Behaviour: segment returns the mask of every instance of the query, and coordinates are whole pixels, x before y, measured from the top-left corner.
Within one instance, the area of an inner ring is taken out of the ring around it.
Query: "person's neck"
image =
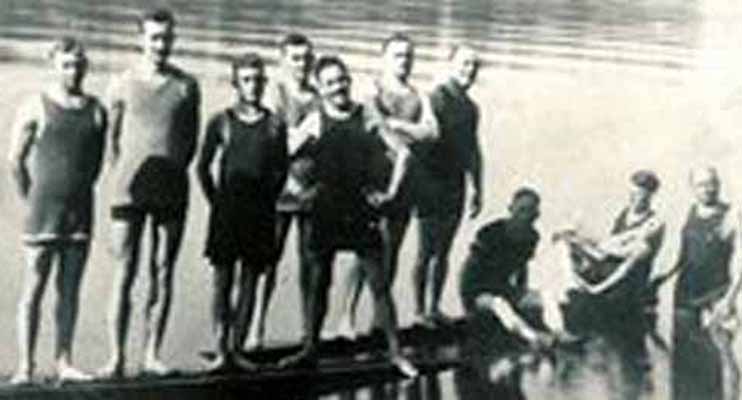
[[[724,207],[724,203],[720,201],[716,201],[708,204],[700,203],[701,202],[696,203],[696,212],[698,216],[702,217],[709,217],[714,215],[722,211]]]
[[[65,106],[70,107],[78,107],[82,104],[82,100],[84,97],[83,92],[81,87],[70,88],[63,85],[55,85],[47,89],[47,94],[53,99]]]
[[[352,102],[339,106],[331,102],[325,101],[324,104],[324,108],[329,116],[338,119],[345,119],[349,118],[352,113],[355,109],[356,105]]]
[[[258,102],[237,101],[233,108],[238,117],[242,119],[247,122],[253,122],[258,120],[262,118],[264,114],[264,110],[263,109]]]
[[[154,77],[163,75],[167,65],[167,62],[165,61],[161,63],[154,63],[148,60],[143,59],[139,64],[138,68],[144,77]]]
[[[384,73],[381,78],[381,84],[387,88],[394,90],[408,90],[410,86],[408,78],[399,76],[391,73]]]

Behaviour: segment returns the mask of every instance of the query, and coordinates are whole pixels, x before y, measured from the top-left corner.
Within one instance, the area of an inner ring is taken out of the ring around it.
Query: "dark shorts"
[[[463,212],[466,191],[464,179],[451,179],[441,180],[430,175],[420,169],[417,173],[417,177],[414,184],[414,199],[413,203],[416,209],[417,215],[422,218],[459,214]]]
[[[383,250],[383,240],[380,228],[380,223],[378,219],[322,219],[312,218],[312,229],[310,233],[308,246],[312,252],[324,253],[338,251],[351,251],[361,254],[380,254]]]
[[[149,206],[137,204],[130,204],[126,205],[117,205],[111,207],[111,217],[115,220],[122,220],[136,222],[142,222],[147,216],[151,216],[155,223],[159,224],[168,222],[183,221],[186,215],[187,206],[186,204],[167,206]]]
[[[221,202],[217,200],[212,208],[209,220],[208,233],[205,246],[204,256],[208,258],[213,266],[232,267],[237,261],[241,261],[243,265],[261,271],[275,262],[277,249],[276,242],[276,215],[274,203],[270,203],[261,206],[247,200],[239,202]]]

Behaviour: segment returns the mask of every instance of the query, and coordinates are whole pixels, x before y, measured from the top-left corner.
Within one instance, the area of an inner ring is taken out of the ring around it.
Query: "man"
[[[365,270],[372,292],[375,309],[380,319],[389,347],[391,362],[399,371],[408,376],[417,376],[417,370],[402,354],[396,334],[396,314],[387,277],[383,267],[383,248],[377,208],[383,207],[395,198],[399,190],[400,180],[391,179],[388,183],[375,178],[370,165],[375,157],[385,154],[385,146],[381,139],[368,132],[363,107],[353,102],[350,96],[351,79],[346,65],[339,57],[329,56],[318,59],[315,69],[315,75],[322,100],[320,108],[305,120],[299,135],[291,136],[289,142],[289,153],[310,155],[314,162],[314,176],[317,192],[310,216],[312,228],[308,244],[311,278],[307,309],[309,318],[302,351],[280,362],[285,366],[303,365],[312,366],[316,364],[318,342],[327,307],[333,261],[337,251],[352,250]],[[404,168],[408,154],[401,153],[395,162],[391,177],[400,176],[393,171]]]
[[[273,267],[266,271],[267,276],[262,291],[262,295],[258,296],[257,317],[257,325],[248,338],[248,346],[259,348],[263,345],[267,312],[275,285],[277,264],[280,259],[292,222],[296,221],[298,232],[299,282],[303,324],[306,328],[306,301],[308,294],[307,242],[310,229],[310,220],[307,215],[311,209],[316,189],[308,181],[312,161],[309,157],[297,156],[291,159],[290,171],[285,187],[277,203],[276,236],[276,257]],[[297,33],[290,33],[280,42],[281,64],[281,72],[269,89],[266,103],[288,128],[289,135],[293,135],[297,128],[308,114],[315,109],[319,101],[316,91],[309,82],[310,74],[314,59],[312,42],[305,36]]]
[[[259,282],[271,268],[275,254],[275,210],[276,200],[285,181],[287,167],[286,132],[283,123],[261,104],[266,79],[263,59],[255,53],[248,53],[232,62],[232,84],[238,96],[236,104],[214,116],[209,122],[198,162],[198,174],[203,191],[211,206],[211,213],[205,254],[212,264],[214,275],[214,319],[218,340],[217,358],[211,367],[218,370],[234,365],[247,369],[254,366],[241,356],[242,346],[253,319],[256,291]],[[236,262],[241,266],[237,308],[231,307]],[[212,165],[217,152],[221,153],[217,184],[211,174]]]
[[[54,85],[31,97],[20,109],[12,133],[14,139],[10,154],[10,165],[20,195],[26,205],[23,240],[26,263],[25,278],[18,310],[18,325],[19,365],[11,383],[22,384],[29,383],[32,379],[42,297],[54,262],[59,262],[56,280],[58,295],[56,313],[57,328],[55,357],[57,374],[60,381],[88,380],[90,376],[75,368],[72,363],[72,345],[77,316],[80,285],[88,255],[91,232],[94,194],[93,189],[101,167],[106,127],[106,112],[97,98],[84,92],[83,82],[87,72],[88,61],[82,45],[74,39],[65,37],[54,42],[50,55],[55,75]]]
[[[739,259],[739,216],[720,197],[721,184],[716,169],[710,167],[694,168],[689,177],[695,198],[682,231],[680,255],[675,267],[656,279],[663,280],[678,273],[674,296],[673,359],[673,399],[705,398],[712,399],[729,399],[738,397],[739,370],[734,359],[733,345],[733,334],[737,327],[736,303],[742,280],[742,264]]]
[[[477,331],[477,335],[484,335],[493,340],[505,340],[508,336],[503,333],[513,334],[523,340],[534,343],[543,338],[543,333],[539,331],[539,324],[523,312],[525,304],[533,299],[533,294],[528,292],[526,285],[528,272],[527,265],[532,258],[539,240],[539,235],[533,226],[539,215],[540,196],[533,189],[521,188],[513,196],[508,209],[510,213],[509,218],[499,219],[480,228],[472,245],[461,274],[460,287],[460,294],[467,316],[474,319],[484,317],[487,322],[497,322],[497,334],[493,334],[492,328]]]
[[[137,271],[141,238],[146,222],[150,224],[152,235],[151,252],[147,263],[150,268],[150,286],[145,317],[146,330],[144,372],[159,375],[169,374],[170,369],[159,359],[171,303],[173,271],[183,234],[188,196],[187,169],[194,155],[199,127],[200,95],[198,84],[194,78],[171,64],[169,60],[175,36],[175,19],[168,10],[155,10],[142,15],[139,20],[142,51],[140,62],[124,72],[113,81],[110,88],[111,134],[111,156],[113,165],[114,187],[112,210],[113,257],[118,265],[112,293],[112,317],[110,324],[111,353],[109,362],[102,372],[105,376],[118,377],[123,376],[125,365],[125,350],[131,311],[131,291]]]
[[[646,384],[650,367],[646,342],[648,335],[656,339],[654,314],[647,312],[648,300],[646,296],[650,289],[649,278],[652,272],[654,261],[663,242],[665,225],[652,207],[652,201],[660,185],[659,178],[651,171],[641,170],[631,174],[629,203],[619,214],[607,239],[596,241],[574,230],[556,235],[557,239],[563,239],[566,249],[562,256],[566,260],[577,288],[567,291],[563,303],[563,322],[567,332],[584,336],[598,336],[608,341],[619,353],[621,364],[621,372],[629,381],[638,383],[631,388],[640,389]]]
[[[420,93],[409,81],[414,60],[414,44],[410,38],[398,33],[387,38],[382,45],[383,63],[384,67],[381,77],[374,81],[374,92],[365,105],[379,132],[384,138],[393,159],[399,147],[411,150],[412,159],[407,171],[399,200],[388,208],[383,221],[387,254],[386,258],[389,280],[392,286],[396,275],[399,251],[410,221],[412,204],[414,203],[415,185],[414,157],[417,152],[423,151],[422,147],[436,139],[438,135],[438,127],[428,97]],[[355,314],[363,283],[362,267],[355,265],[344,285],[343,305],[344,316],[339,329],[340,334],[351,338],[356,336]],[[378,165],[379,169],[389,169],[384,165]],[[377,319],[373,326],[378,327]]]
[[[471,47],[463,46],[453,49],[449,62],[449,78],[437,86],[430,95],[435,118],[438,122],[440,137],[418,156],[418,176],[419,190],[416,204],[420,230],[418,254],[413,274],[416,321],[428,326],[433,326],[446,320],[440,312],[440,300],[444,289],[449,266],[448,259],[450,248],[462,216],[466,194],[466,182],[467,176],[473,189],[470,198],[469,217],[474,218],[480,213],[482,197],[482,176],[481,153],[477,137],[479,110],[467,93],[476,80],[480,64],[477,54]]]
[[[500,380],[518,366],[524,350],[538,348],[550,345],[554,339],[541,321],[539,298],[526,288],[528,266],[540,239],[534,225],[539,216],[540,195],[530,188],[521,188],[514,193],[508,208],[509,216],[487,224],[478,231],[462,270],[459,292],[467,317],[467,334],[464,349],[468,366],[454,376],[458,392],[473,394],[496,393],[504,395],[519,386],[504,384]]]

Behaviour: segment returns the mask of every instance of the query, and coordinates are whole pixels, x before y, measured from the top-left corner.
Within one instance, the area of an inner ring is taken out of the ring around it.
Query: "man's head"
[[[141,35],[141,45],[144,57],[149,62],[158,67],[163,66],[167,61],[170,55],[175,37],[174,29],[175,25],[175,20],[173,15],[170,11],[162,9],[156,9],[144,13],[139,17],[138,22],[139,31]]]
[[[522,226],[532,226],[540,215],[540,195],[534,190],[530,188],[524,187],[517,190],[513,195],[510,204],[508,208],[511,216],[511,220]]]
[[[232,84],[237,92],[241,102],[256,104],[260,103],[264,90],[266,81],[264,60],[256,53],[252,52],[248,52],[242,56],[233,60],[231,65],[232,73]]]
[[[83,47],[80,42],[73,38],[69,37],[61,37],[55,41],[52,45],[48,55],[58,79],[64,90],[72,92],[79,91],[87,71],[88,61]]]
[[[408,36],[400,33],[396,33],[384,40],[382,48],[384,63],[385,73],[403,81],[408,79],[412,70],[414,59],[414,44]]]
[[[279,44],[283,66],[291,73],[292,77],[298,81],[303,81],[307,79],[310,73],[314,59],[313,46],[311,42],[305,35],[297,33],[290,33],[283,38]]]
[[[472,48],[468,46],[457,46],[453,48],[449,57],[449,74],[459,85],[465,89],[467,89],[473,85],[477,77],[480,66],[480,60],[476,51]]]
[[[329,103],[338,108],[345,109],[349,107],[352,103],[350,96],[351,80],[348,68],[344,62],[338,56],[323,56],[318,59],[316,63],[314,73],[320,95],[325,102]]]
[[[631,182],[630,197],[629,199],[631,208],[636,211],[645,211],[650,207],[652,198],[658,189],[660,185],[659,179],[654,172],[646,170],[639,170],[631,175],[630,182]]]
[[[710,206],[717,204],[719,202],[720,186],[721,186],[717,171],[714,167],[705,166],[692,169],[689,176],[691,185],[693,189],[696,200],[699,204]]]

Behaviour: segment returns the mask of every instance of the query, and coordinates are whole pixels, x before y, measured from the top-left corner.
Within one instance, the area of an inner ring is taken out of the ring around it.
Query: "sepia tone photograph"
[[[742,4],[729,0],[0,0],[1,155],[0,228],[0,317],[0,399],[96,399],[521,400],[740,400],[739,340],[742,275],[742,185],[736,174],[742,161]]]

